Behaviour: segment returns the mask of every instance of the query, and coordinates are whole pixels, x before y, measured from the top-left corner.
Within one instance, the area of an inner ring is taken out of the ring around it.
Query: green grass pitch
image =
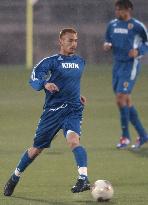
[[[0,68],[0,205],[94,205],[99,203],[94,202],[89,192],[78,194],[73,194],[69,191],[77,179],[77,171],[72,153],[67,146],[61,131],[53,142],[51,148],[44,151],[24,173],[12,197],[3,197],[3,186],[14,169],[21,155],[28,147],[32,145],[32,141],[37,124],[41,113],[44,100],[44,93],[33,91],[28,84],[28,80],[31,71],[17,68]],[[119,119],[111,84],[111,66],[100,65],[92,66],[87,67],[82,83],[82,94],[87,97],[87,103],[84,114],[83,129],[81,141],[88,151],[89,164],[88,171],[90,180],[92,183],[96,180],[101,179],[108,179],[114,186],[115,194],[111,201],[103,204],[118,205],[144,205],[148,204],[148,144],[144,145],[141,150],[133,152],[130,149],[118,151],[115,146],[118,141],[120,133]],[[143,69],[133,92],[133,98],[141,116],[143,124],[148,128],[148,73],[147,66],[143,66]],[[130,126],[133,142],[135,141],[136,133]]]

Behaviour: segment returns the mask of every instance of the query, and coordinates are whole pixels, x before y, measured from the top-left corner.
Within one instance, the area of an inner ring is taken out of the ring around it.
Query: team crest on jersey
[[[65,68],[63,69],[67,68],[66,69],[69,68],[79,69],[79,64],[73,63],[62,63],[62,68]]]
[[[128,24],[128,28],[129,30],[133,29],[134,25],[131,23]]]

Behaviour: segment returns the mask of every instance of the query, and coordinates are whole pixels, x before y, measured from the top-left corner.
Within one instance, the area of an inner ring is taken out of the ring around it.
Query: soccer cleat
[[[7,196],[11,196],[19,180],[18,181],[14,181],[12,178],[12,175],[9,180],[7,182],[4,187],[4,195]]]
[[[121,137],[120,140],[120,142],[115,146],[119,149],[123,149],[127,147],[130,143],[130,140],[129,139],[125,137]]]
[[[144,137],[146,138],[142,138],[138,137],[136,141],[137,142],[130,147],[133,149],[138,149],[144,144],[148,142],[148,136]]]
[[[86,177],[85,179],[79,178],[76,183],[76,185],[72,187],[71,191],[74,193],[77,193],[85,191],[90,190],[90,183]]]

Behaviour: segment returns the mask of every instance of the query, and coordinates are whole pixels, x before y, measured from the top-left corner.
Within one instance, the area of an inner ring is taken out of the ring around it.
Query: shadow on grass
[[[115,205],[116,203],[112,201],[104,202],[88,201],[79,201],[81,200],[74,202],[77,203],[79,205],[79,204],[83,204],[84,203],[86,205],[98,205],[96,204],[100,205],[98,204],[102,205],[100,204],[107,205]]]
[[[62,155],[63,153],[64,152],[56,151],[48,151],[47,153],[47,151],[43,154],[48,155]]]
[[[36,202],[37,204],[37,202],[50,205],[66,205],[79,204],[77,205],[81,204],[84,205],[82,204],[87,205],[92,205],[99,204],[99,203],[94,201],[88,200],[78,200],[69,202],[55,201],[46,200],[40,199],[36,199],[27,197],[23,197],[11,196],[16,199],[21,199],[25,201]],[[103,202],[103,205],[108,204],[108,205],[112,205],[116,204],[115,202],[111,201],[107,202]],[[102,204],[101,202],[100,204]]]
[[[51,201],[50,200],[38,199],[26,197],[21,197],[13,196],[13,198],[18,199],[24,200],[25,201],[34,202],[38,203],[37,202],[50,205],[69,205],[69,203],[65,202]]]
[[[147,158],[148,158],[148,147],[143,147],[143,148],[132,150],[134,149],[128,149],[128,151],[140,157]]]

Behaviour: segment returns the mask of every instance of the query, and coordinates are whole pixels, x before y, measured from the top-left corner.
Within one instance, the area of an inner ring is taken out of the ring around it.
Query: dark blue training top
[[[44,108],[50,107],[52,105],[59,103],[63,103],[80,104],[80,82],[82,74],[84,69],[85,63],[84,59],[76,55],[68,56],[63,55],[59,54],[56,54],[56,55],[45,58],[38,63],[33,70],[32,73],[29,83],[35,90],[39,91],[43,89],[44,89],[46,95],[45,100]],[[46,90],[44,86],[47,82],[53,83],[58,86],[60,92],[56,92],[52,93],[47,90]]]

